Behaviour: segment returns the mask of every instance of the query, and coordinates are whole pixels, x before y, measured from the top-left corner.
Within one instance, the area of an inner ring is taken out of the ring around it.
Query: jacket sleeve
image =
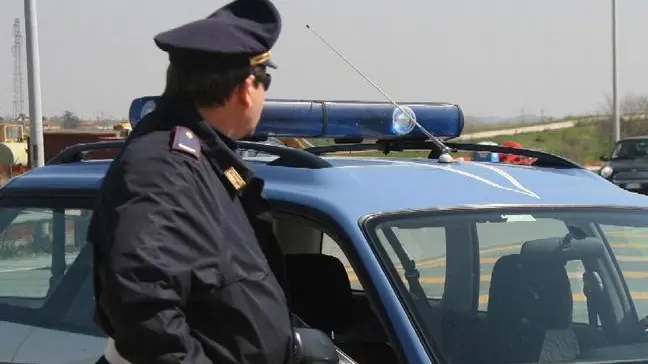
[[[273,225],[273,219],[269,203],[263,193],[264,181],[257,177],[252,177],[242,194],[241,200],[248,218],[254,230],[261,247],[274,275],[278,281],[284,292],[286,299],[290,306],[290,297],[285,264],[284,255],[275,235]]]
[[[112,220],[114,234],[110,239],[110,247],[107,253],[107,271],[100,304],[110,318],[117,350],[125,358],[134,363],[210,363],[200,344],[190,333],[183,311],[192,284],[192,268],[201,258],[201,247],[209,240],[209,223],[204,220],[204,203],[193,186],[193,180],[190,174],[194,160],[180,156],[169,154],[145,158],[136,162],[125,160],[121,166],[121,189],[116,196],[106,198],[115,198]]]

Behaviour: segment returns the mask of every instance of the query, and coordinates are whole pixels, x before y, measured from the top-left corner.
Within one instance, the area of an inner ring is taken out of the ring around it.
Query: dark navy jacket
[[[112,164],[103,182],[101,194],[93,215],[88,237],[94,248],[94,275],[97,321],[114,341],[120,354],[132,363],[255,363],[282,364],[290,361],[293,345],[292,328],[286,296],[282,287],[285,281],[281,252],[274,237],[268,204],[262,195],[263,184],[236,154],[233,143],[203,122],[193,107],[165,100],[140,122],[129,137],[124,148]]]

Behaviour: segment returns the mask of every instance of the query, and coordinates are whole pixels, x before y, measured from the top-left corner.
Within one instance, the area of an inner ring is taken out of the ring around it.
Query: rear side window
[[[347,257],[337,242],[329,236],[323,233],[322,239],[322,243],[321,254],[332,256],[338,259],[342,262],[346,269],[350,284],[352,289],[358,291],[365,291],[358,277],[350,263]]]
[[[64,326],[63,316],[72,300],[76,291],[88,274],[92,256],[83,252],[86,242],[86,236],[91,210],[81,209],[47,208],[0,208],[0,318],[9,321],[29,324],[35,321],[52,323],[58,321]]]
[[[397,253],[390,242],[387,234],[393,234],[393,236],[400,244],[405,253],[414,261],[418,270],[422,272],[419,280],[427,297],[433,299],[440,299],[443,297],[446,277],[447,259],[446,244],[446,233],[444,227],[427,227],[410,227],[408,228],[396,227],[386,230],[381,230],[377,234],[380,241],[391,261],[395,263],[394,266],[400,277],[405,277],[406,272]]]
[[[640,318],[648,317],[648,288],[646,288],[646,279],[648,279],[648,272],[645,267],[648,262],[648,227],[629,227],[609,225],[601,225],[601,228],[623,272],[624,277],[632,298],[634,302],[637,313]]]

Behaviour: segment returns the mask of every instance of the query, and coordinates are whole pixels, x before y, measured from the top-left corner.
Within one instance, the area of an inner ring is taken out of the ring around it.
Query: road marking
[[[648,292],[640,291],[634,291],[629,293],[634,301],[641,301],[648,300]],[[426,277],[418,279],[425,284],[444,284],[445,280],[440,277]],[[648,278],[648,272],[643,272],[638,271],[634,272],[624,272],[625,278]],[[574,302],[587,302],[583,293],[573,293],[572,296]],[[481,294],[479,297],[479,305],[485,305],[488,303],[488,294]],[[349,280],[353,283],[358,281],[357,275],[349,274]],[[576,272],[571,272],[567,274],[572,278],[580,278],[581,276]],[[490,281],[490,277],[484,275],[480,278],[482,282],[486,282]],[[404,283],[408,282],[403,278]]]
[[[627,271],[623,273],[625,279],[644,279],[648,278],[648,271]],[[443,284],[445,283],[445,277],[422,277],[418,280],[424,284],[434,285]],[[568,277],[571,279],[582,279],[582,272],[568,272]],[[491,275],[483,274],[480,278],[480,282],[486,283],[491,281]],[[348,273],[349,280],[354,282],[359,281],[358,277],[354,273],[347,271]],[[403,282],[407,282],[405,278],[403,278]]]
[[[648,292],[631,292],[631,296],[634,301],[639,301],[648,300]],[[574,293],[572,296],[574,302],[586,302],[586,299],[583,293]],[[483,294],[479,296],[479,304],[484,305],[488,303],[488,294]]]
[[[441,256],[439,257],[435,257],[419,260],[415,262],[418,268],[444,267],[446,264],[446,256]],[[510,244],[512,245],[501,246],[490,248],[482,249],[480,254],[486,254],[514,250],[518,250],[522,246],[519,244]],[[624,243],[613,243],[609,245],[613,248],[622,249],[628,249],[639,250],[644,249],[648,251],[648,244]],[[648,256],[624,255],[616,255],[616,259],[620,262],[648,262]],[[492,257],[480,256],[480,263],[485,264],[491,264],[496,262],[499,257]],[[397,264],[395,267],[400,268],[401,264]]]
[[[35,267],[25,267],[8,269],[0,270],[0,274],[3,273],[9,273],[25,271],[36,270],[42,269],[49,268],[49,266],[39,266]]]

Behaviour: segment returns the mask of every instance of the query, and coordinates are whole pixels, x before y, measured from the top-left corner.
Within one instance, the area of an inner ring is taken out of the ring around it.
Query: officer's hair
[[[193,70],[174,66],[170,64],[167,70],[166,85],[163,96],[181,101],[193,102],[199,107],[211,107],[222,106],[226,102],[237,87],[244,82],[246,78],[253,74],[263,77],[265,73],[265,67],[249,67],[228,71]]]

